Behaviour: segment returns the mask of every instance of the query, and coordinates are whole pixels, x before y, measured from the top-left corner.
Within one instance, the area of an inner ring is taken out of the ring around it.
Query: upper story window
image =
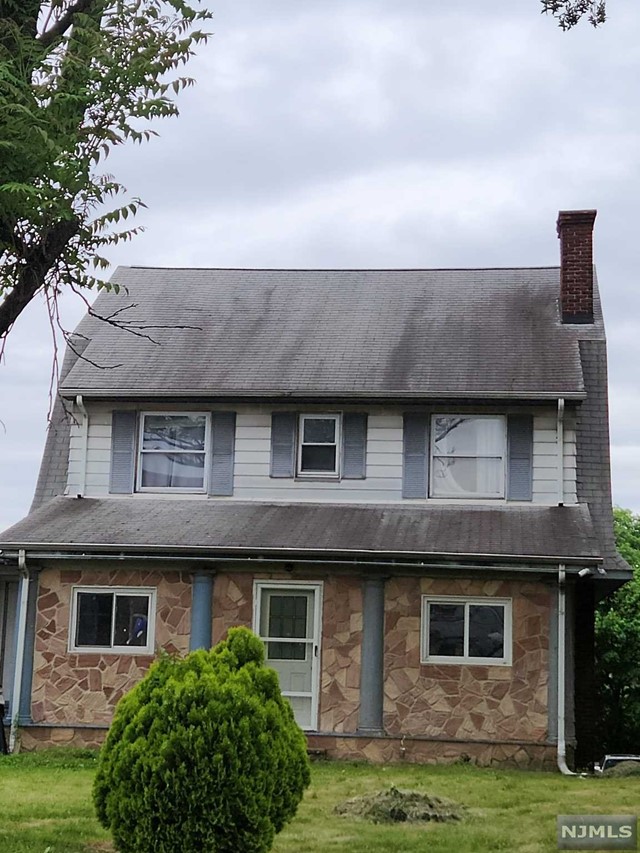
[[[505,494],[505,485],[507,433],[505,416],[491,415],[433,415],[431,425],[431,462],[430,493],[431,497],[454,498],[503,498]]]
[[[340,416],[325,414],[304,414],[299,416],[299,440],[297,474],[302,475],[312,475],[324,477],[338,477],[340,473]]]
[[[140,419],[139,458],[137,486],[139,490],[157,491],[162,490],[200,492],[205,490],[207,449],[209,445],[209,417],[203,413],[143,413]]]
[[[475,598],[433,596],[423,596],[422,605],[422,663],[464,663],[492,665],[500,664],[511,665],[512,630],[511,600],[485,597]]]
[[[69,647],[71,651],[86,652],[98,651],[140,653],[154,653],[155,592],[154,588],[108,587],[97,587],[89,586],[73,588]]]

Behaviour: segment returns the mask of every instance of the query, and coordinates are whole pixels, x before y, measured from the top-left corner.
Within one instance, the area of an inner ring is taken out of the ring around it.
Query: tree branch
[[[51,28],[40,35],[37,40],[43,47],[48,47],[55,41],[63,36],[72,25],[74,17],[79,13],[89,10],[96,0],[76,0],[73,4],[54,24]]]
[[[58,221],[44,237],[41,243],[28,250],[24,257],[24,266],[19,275],[17,283],[5,297],[0,306],[0,337],[5,336],[17,318],[35,295],[44,285],[47,274],[69,242],[78,231],[80,223],[77,218]]]

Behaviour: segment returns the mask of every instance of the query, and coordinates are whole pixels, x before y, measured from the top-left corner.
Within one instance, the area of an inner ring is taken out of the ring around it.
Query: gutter
[[[432,551],[386,551],[363,549],[300,548],[226,547],[203,545],[140,545],[132,543],[98,542],[80,543],[70,548],[69,543],[55,542],[30,542],[29,553],[32,558],[63,559],[74,559],[76,555],[85,559],[101,559],[105,555],[120,560],[151,556],[166,560],[191,558],[206,561],[227,561],[242,558],[256,562],[279,559],[305,561],[307,553],[314,556],[320,553],[325,557],[321,562],[372,562],[383,565],[394,564],[404,561],[423,566],[432,564],[432,560],[471,561],[486,561],[492,564],[510,562],[520,565],[525,562],[552,566],[551,571],[555,572],[559,562],[582,567],[586,565],[597,566],[604,562],[601,556],[571,556],[555,554],[480,554],[476,552]],[[14,558],[17,552],[6,548],[0,551],[0,560]],[[26,546],[22,543],[14,546],[17,550]]]
[[[561,562],[558,567],[558,641],[557,646],[558,658],[557,677],[558,681],[557,700],[558,705],[557,716],[557,767],[563,775],[574,776],[580,775],[571,771],[566,762],[566,697],[565,693],[566,681],[566,580],[565,565]]]
[[[9,752],[14,753],[16,744],[20,706],[20,696],[21,692],[26,632],[26,627],[29,579],[29,575],[26,564],[26,551],[22,548],[18,553],[18,567],[21,575],[20,579],[19,598],[20,602],[17,625],[15,662],[13,688],[11,704],[11,722],[9,742]]]
[[[489,562],[492,568],[498,568],[497,563],[509,564],[512,569],[528,562],[543,571],[543,566],[547,566],[547,571],[555,573],[559,562],[575,566],[575,572],[586,565],[597,567],[602,564],[603,558],[599,556],[566,556],[555,555],[434,552],[430,553],[410,551],[386,552],[385,558],[380,556],[381,551],[365,550],[335,550],[319,548],[258,548],[250,549],[237,547],[221,548],[205,546],[149,545],[106,543],[79,544],[71,549],[67,543],[30,543],[29,557],[33,559],[150,559],[197,560],[203,562],[226,562],[239,561],[262,562],[280,559],[289,561],[331,563],[345,563],[349,562],[366,565],[408,565],[431,566],[434,561],[451,561],[461,565],[464,560]],[[16,551],[0,550],[0,559],[15,559]],[[317,555],[319,551],[327,557],[318,561],[305,555]],[[219,551],[217,555],[210,555],[213,550]]]

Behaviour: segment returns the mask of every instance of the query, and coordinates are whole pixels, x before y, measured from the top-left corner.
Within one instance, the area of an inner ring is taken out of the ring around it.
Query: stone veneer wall
[[[253,585],[254,577],[251,573],[233,572],[220,572],[214,577],[213,594],[212,641],[214,645],[223,640],[226,636],[228,629],[237,625],[241,625],[251,628],[253,617]]]
[[[319,730],[327,732],[353,732],[357,731],[360,700],[360,673],[362,630],[362,581],[358,578],[339,576],[325,580],[323,599],[323,615]]]
[[[144,675],[153,659],[151,655],[99,653],[72,653],[68,651],[71,593],[73,585],[99,585],[157,587],[157,604],[155,638],[157,648],[182,653],[188,651],[190,630],[191,582],[189,573],[118,569],[112,570],[76,569],[72,570],[44,569],[41,573],[37,609],[32,700],[32,719],[37,723],[78,724],[110,724],[116,701]]]
[[[323,579],[323,620],[321,642],[321,660],[319,726],[321,731],[340,732],[355,732],[358,724],[360,664],[362,629],[362,582],[359,578],[338,575]],[[302,579],[298,576],[275,571],[253,575],[239,572],[219,572],[214,581],[213,626],[213,643],[222,640],[231,626],[238,625],[252,627],[253,611],[253,580],[284,582]]]
[[[531,769],[556,769],[557,750],[555,745],[547,743],[499,742],[437,740],[403,737],[354,737],[346,735],[334,735],[308,734],[308,747],[331,759],[362,761],[384,764],[403,762],[409,764],[442,764],[462,761],[482,766],[516,767]]]
[[[547,734],[548,635],[550,599],[549,588],[542,584],[513,581],[484,581],[472,579],[407,578],[390,578],[386,587],[384,730],[390,735],[424,736],[469,741],[491,740],[506,741],[545,742]],[[420,664],[421,594],[439,595],[493,596],[513,598],[513,666],[429,665]]]

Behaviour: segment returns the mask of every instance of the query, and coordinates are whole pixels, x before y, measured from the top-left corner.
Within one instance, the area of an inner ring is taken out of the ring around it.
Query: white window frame
[[[136,491],[141,493],[196,494],[206,493],[208,488],[208,479],[210,463],[211,443],[211,416],[210,412],[194,411],[146,411],[140,413],[139,421],[136,474]],[[143,449],[144,424],[146,416],[179,417],[192,416],[205,417],[204,451],[170,451],[164,450],[152,451]],[[199,488],[142,486],[142,460],[143,454],[155,454],[181,453],[202,453],[204,457],[203,480],[203,485]]]
[[[453,500],[457,501],[464,500],[487,499],[503,500],[506,496],[506,485],[508,461],[508,444],[507,417],[503,414],[482,414],[457,412],[459,413],[432,413],[430,421],[429,478],[429,497],[441,500]],[[502,463],[502,485],[499,493],[470,493],[462,495],[440,494],[435,494],[434,458],[477,459],[492,459],[499,458],[495,455],[447,454],[436,454],[435,449],[436,438],[435,425],[435,418],[465,417],[477,420],[485,419],[500,420],[502,424],[502,452],[500,456]]]
[[[422,598],[421,619],[421,664],[455,664],[491,666],[512,666],[512,659],[513,634],[512,629],[512,598],[453,596],[443,596],[424,594]],[[504,621],[503,658],[496,658],[473,657],[468,655],[469,631],[469,607],[473,605],[500,606],[504,607]],[[446,655],[429,655],[429,607],[430,603],[461,605],[465,605],[464,620],[464,654],[460,656]]]
[[[69,624],[69,638],[68,651],[74,653],[147,655],[155,653],[155,630],[157,591],[156,587],[139,587],[117,586],[84,585],[72,587],[71,598],[71,608]],[[114,645],[106,646],[80,646],[76,644],[76,637],[78,606],[78,598],[81,593],[94,594],[107,593],[113,595],[112,614],[112,642],[115,623],[115,613],[116,599],[118,595],[137,596],[148,599],[147,642],[145,646]]]
[[[297,431],[298,435],[296,461],[296,477],[317,479],[321,478],[334,479],[339,479],[341,475],[341,413],[300,413],[298,417]],[[334,471],[302,471],[302,446],[335,446],[336,450],[336,463]],[[303,442],[305,420],[331,420],[335,421],[335,443]]]

